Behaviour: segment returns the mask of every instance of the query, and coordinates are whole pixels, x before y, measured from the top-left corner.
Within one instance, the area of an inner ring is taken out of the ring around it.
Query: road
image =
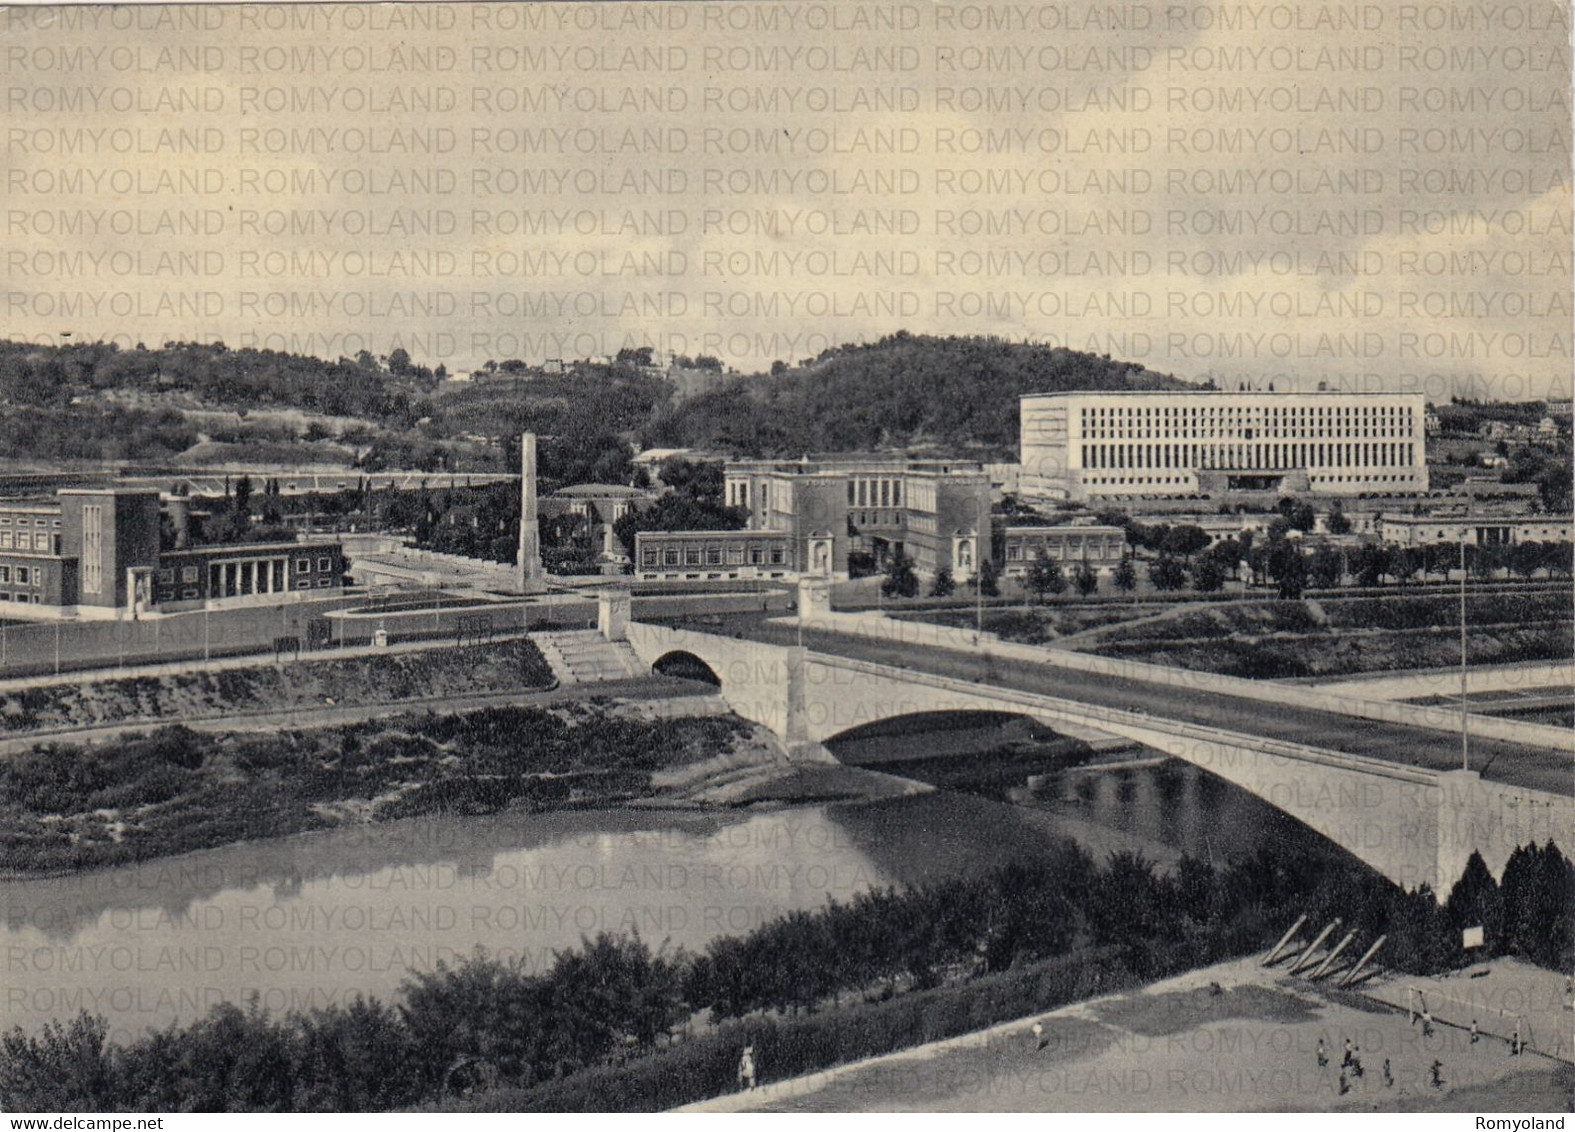
[[[270,652],[277,637],[307,638],[307,622],[341,610],[347,615],[331,618],[334,643],[368,643],[374,630],[385,628],[394,639],[455,636],[461,619],[483,611],[492,617],[495,630],[547,627],[582,629],[596,624],[597,606],[594,597],[554,594],[524,602],[518,600],[459,608],[406,608],[389,614],[368,609],[368,597],[356,595],[168,614],[139,621],[8,622],[0,625],[0,676],[41,675],[191,659]],[[780,612],[790,601],[781,590],[763,594],[670,595],[635,598],[633,608],[638,616],[649,617],[758,607],[764,599]]]
[[[803,645],[815,651],[1126,710],[1241,733],[1329,749],[1441,771],[1460,768],[1460,740],[1453,734],[1281,705],[1277,706],[1203,690],[1173,688],[1142,681],[1053,667],[1001,662],[971,653],[938,647],[884,641],[808,628],[802,634]],[[1488,779],[1575,797],[1575,760],[1568,754],[1491,740],[1472,740],[1472,767]],[[697,630],[744,637],[778,645],[794,645],[801,639],[796,626],[774,623],[755,614],[722,616],[686,626]]]

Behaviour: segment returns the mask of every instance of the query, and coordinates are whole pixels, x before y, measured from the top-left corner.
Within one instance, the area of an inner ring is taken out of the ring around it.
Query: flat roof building
[[[64,488],[51,500],[0,500],[0,615],[46,617],[121,618],[164,609],[194,608],[221,599],[261,598],[343,587],[346,562],[337,540],[312,540],[284,543],[231,543],[190,546],[161,547],[161,499],[158,490],[123,488]],[[172,528],[178,535],[184,525],[184,516],[172,516]],[[168,501],[183,509],[183,499]]]
[[[1026,394],[1020,398],[1020,494],[1026,499],[1074,501],[1188,497],[1250,501],[1297,495],[1417,494],[1426,491],[1425,400],[1421,393],[1154,391]]]
[[[1462,541],[1478,546],[1505,545],[1523,542],[1567,543],[1572,541],[1572,520],[1568,517],[1543,515],[1487,514],[1458,514],[1422,516],[1384,516],[1380,523],[1380,537],[1387,542],[1404,547],[1445,543],[1456,544]]]

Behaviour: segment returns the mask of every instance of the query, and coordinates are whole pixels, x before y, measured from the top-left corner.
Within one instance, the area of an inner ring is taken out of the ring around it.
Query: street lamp
[[[1461,529],[1459,562],[1461,571],[1459,597],[1460,617],[1460,652],[1461,746],[1462,770],[1469,770],[1469,705],[1467,697],[1467,565],[1466,542],[1470,528],[1468,508],[1467,519]]]

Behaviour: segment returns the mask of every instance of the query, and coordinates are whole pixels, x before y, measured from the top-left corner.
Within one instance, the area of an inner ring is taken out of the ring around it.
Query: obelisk
[[[527,431],[521,438],[521,516],[519,532],[518,564],[522,593],[539,593],[545,589],[540,553],[537,496],[537,450],[536,435]]]

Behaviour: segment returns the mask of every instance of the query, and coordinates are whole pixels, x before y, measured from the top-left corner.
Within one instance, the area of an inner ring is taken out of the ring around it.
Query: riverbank
[[[847,1112],[1106,1111],[1562,1111],[1575,1100],[1575,1066],[1535,1054],[1511,1057],[1507,1042],[1494,1036],[1472,1044],[1467,1028],[1441,1026],[1425,1037],[1401,1009],[1386,1008],[1370,996],[1324,991],[1318,986],[1265,968],[1253,957],[1220,963],[967,1034],[684,1107],[683,1111]],[[1364,1073],[1341,1072],[1345,1041],[1356,1045]],[[1562,976],[1511,964],[1522,979],[1533,974],[1552,987]],[[1331,1055],[1321,1067],[1316,1053],[1320,1040]],[[1439,1065],[1439,1085],[1433,1085],[1433,1063]]]
[[[840,767],[796,767],[786,762],[770,733],[697,700],[692,716],[652,712],[648,703],[599,700],[526,707],[501,706],[456,713],[414,712],[351,724],[266,734],[239,731],[199,733],[177,725],[94,745],[40,744],[0,762],[0,872],[12,877],[38,876],[139,862],[211,847],[420,816],[593,809],[612,806],[703,809],[894,796],[912,788],[901,780]]]
[[[442,696],[546,689],[556,684],[552,671],[533,641],[518,637],[493,643],[486,649],[445,647],[373,652],[350,656],[318,655],[282,663],[256,658],[225,662],[200,670],[89,679],[75,677],[13,681],[0,693],[0,734],[14,735],[96,728],[114,724],[221,717],[233,713],[258,713],[319,708],[326,704],[347,707]]]

